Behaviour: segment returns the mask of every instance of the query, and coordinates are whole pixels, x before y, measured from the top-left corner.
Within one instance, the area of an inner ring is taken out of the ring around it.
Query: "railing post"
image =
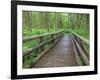
[[[54,34],[52,34],[51,37],[52,38],[56,35]],[[54,43],[54,40],[52,40],[50,44]]]
[[[44,49],[44,45],[42,46],[38,49],[38,52],[42,52]],[[43,38],[43,37],[38,38],[40,39],[39,44],[42,43],[44,39]]]

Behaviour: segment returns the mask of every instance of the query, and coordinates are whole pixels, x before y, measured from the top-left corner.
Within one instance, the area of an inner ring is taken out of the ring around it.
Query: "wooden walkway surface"
[[[46,53],[42,56],[42,58],[32,67],[37,68],[42,68],[45,67],[43,68],[48,67],[62,67],[73,66],[77,66],[77,64],[75,58],[75,54],[74,54],[72,42],[70,34],[65,35],[58,43],[57,41],[57,44]]]

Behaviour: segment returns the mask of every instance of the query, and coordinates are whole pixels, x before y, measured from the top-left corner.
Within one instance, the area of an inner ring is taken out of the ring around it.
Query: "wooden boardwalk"
[[[75,54],[74,54],[72,42],[70,34],[65,35],[53,48],[52,48],[46,53],[41,57],[43,58],[39,58],[41,59],[32,67],[35,68],[42,68],[45,67],[43,68],[48,67],[60,67],[73,66],[77,66],[76,59],[75,58]]]

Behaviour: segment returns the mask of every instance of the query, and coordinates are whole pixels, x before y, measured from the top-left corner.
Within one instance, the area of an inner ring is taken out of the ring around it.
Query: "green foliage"
[[[25,42],[23,44],[23,49],[24,51],[37,45],[38,41],[39,40],[33,40]]]
[[[49,33],[57,31],[62,30],[66,33],[70,33],[68,32],[73,31],[78,34],[88,39],[89,39],[89,14],[74,13],[54,12],[41,12],[27,11],[23,11],[22,15],[23,15],[22,19],[24,20],[22,20],[23,24],[23,30],[22,28],[23,32],[22,30],[23,37],[28,36],[40,35],[41,34]],[[36,61],[34,61],[37,56],[38,56],[40,52],[33,52],[30,57],[30,55],[28,56],[24,56],[23,61],[25,63],[24,68],[26,65],[26,67],[34,63]],[[39,44],[39,40],[37,39],[38,40],[34,40],[23,42],[23,51],[24,51],[30,48],[34,47]],[[44,49],[47,49],[50,45],[51,44],[46,44],[44,47]],[[45,41],[50,39],[50,36],[46,37],[45,36],[44,41]]]
[[[24,61],[23,67],[26,68],[31,67],[29,66],[35,63],[35,59],[38,55],[38,53],[34,52],[32,53],[30,54],[32,55],[27,55],[23,57],[23,63]]]
[[[23,36],[27,36],[36,35],[47,33],[48,33],[47,29],[39,28],[41,29],[34,29],[33,27],[32,31],[33,32],[31,32],[26,29],[24,29],[23,34]],[[49,32],[55,32],[56,30],[56,29],[50,29]],[[57,29],[57,30],[58,31],[62,30],[61,29]]]
[[[72,31],[74,31],[74,32],[86,38],[87,39],[89,39],[89,32],[88,31],[79,29],[80,30],[76,29]]]
[[[47,30],[45,29],[32,29],[32,32],[26,31],[26,29],[23,33],[23,36],[30,36],[43,34],[47,33]],[[39,45],[39,40],[37,39],[38,40],[33,40],[24,42],[23,45],[23,49],[24,51],[28,49],[37,45],[38,43]],[[50,29],[50,32],[55,32],[55,30],[54,29]],[[48,40],[49,36],[48,39],[46,36],[46,40]],[[58,31],[60,30],[59,28]]]
[[[47,30],[45,29],[32,29],[32,32],[28,31],[26,28],[23,32],[23,36],[28,36],[42,34],[40,33],[44,34],[42,33],[47,33]]]

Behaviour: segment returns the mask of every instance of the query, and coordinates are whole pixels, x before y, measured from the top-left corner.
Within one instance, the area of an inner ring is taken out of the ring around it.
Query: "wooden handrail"
[[[24,56],[28,54],[28,53],[32,53],[31,52],[38,49],[48,43],[60,37],[63,33],[59,32],[59,35],[55,37],[43,42],[38,45],[28,49],[29,50],[23,51]]]
[[[38,39],[38,38],[47,36],[56,34],[64,31],[56,31],[58,32],[49,33],[38,35],[28,37],[27,35],[27,37],[23,37],[23,42],[30,41],[28,40]]]
[[[77,47],[78,48],[80,53],[79,52],[80,58],[81,56],[84,61],[87,66],[89,63],[88,57],[86,55],[78,43],[75,39],[76,38],[72,38],[74,39],[74,43]]]
[[[87,52],[84,46],[85,46],[85,43],[89,48],[89,40],[88,40],[83,37],[79,35],[74,32],[70,32],[72,33],[72,40],[74,48],[76,59],[78,64],[81,65],[89,65],[89,53],[87,56]]]
[[[58,36],[48,40],[40,44],[35,47],[28,49],[28,50],[23,52],[24,54],[25,55],[29,53],[30,53],[35,50],[48,43],[53,40],[59,38],[57,37],[61,36],[61,34],[59,35]]]
[[[81,39],[85,44],[89,45],[90,44],[88,39],[85,38],[81,36],[76,33],[71,31],[71,33]]]
[[[64,34],[63,31],[57,31],[57,32],[53,32],[53,33],[47,33],[47,34],[43,34],[43,35],[37,35],[37,36],[25,37],[25,38],[23,38],[23,42],[26,42],[26,41],[31,41],[31,40],[39,39],[39,42],[37,43],[37,45],[34,45],[32,47],[24,51],[23,51],[23,56],[24,58],[23,57],[24,67],[27,63],[26,63],[27,61],[25,61],[25,57],[30,56],[33,54],[33,51],[35,53],[35,51],[40,53],[39,55],[41,55],[42,52],[47,51],[51,48],[51,46],[53,47],[54,44],[57,43],[63,37],[63,35]],[[44,48],[46,44],[50,44],[50,46],[47,49]],[[34,63],[36,63],[36,61],[38,60],[37,58],[38,58],[38,56],[37,57],[35,57],[35,62]],[[51,36],[48,39],[44,40],[45,39],[45,37]],[[25,67],[28,68],[28,67],[31,67],[32,65],[28,64],[29,66]],[[39,59],[41,56],[39,56]],[[43,53],[42,55],[45,54]],[[46,53],[46,52],[45,52]]]
[[[37,64],[35,63],[48,51],[63,37],[63,33],[59,33],[61,34],[57,34],[57,36],[52,37],[54,38],[48,39],[48,40],[43,42],[37,46],[36,46],[32,48],[29,49],[31,50],[26,51],[23,55],[23,57],[28,56],[32,56],[30,55],[34,53],[31,52],[39,50],[39,48],[40,48],[46,44],[48,43],[49,45],[49,41],[51,44],[47,49],[45,49],[41,52],[40,53],[37,57],[34,58],[34,62],[32,64],[28,64],[27,62],[22,63],[24,64],[23,67],[26,68],[31,68],[35,65],[33,64]],[[52,42],[53,40],[53,43],[51,43]],[[26,65],[26,66],[25,67],[25,65]]]

